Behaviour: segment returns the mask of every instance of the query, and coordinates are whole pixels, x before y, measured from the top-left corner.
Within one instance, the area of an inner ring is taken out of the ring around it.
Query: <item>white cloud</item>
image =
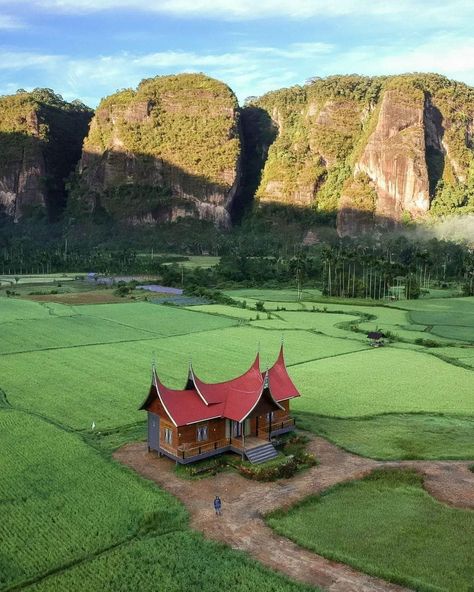
[[[257,54],[279,57],[289,59],[305,59],[330,53],[335,47],[333,44],[318,42],[303,42],[301,43],[294,43],[286,48],[266,47],[247,47],[246,49],[250,52]]]
[[[26,24],[22,21],[15,17],[8,15],[4,15],[0,14],[0,30],[14,30],[26,28]]]
[[[326,58],[319,66],[317,74],[324,75],[353,72],[368,75],[382,75],[397,74],[409,72],[435,72],[474,85],[474,38],[468,37],[463,37],[453,34],[445,34],[436,36],[412,47],[396,44],[384,46],[360,46],[344,52],[339,52]]]
[[[283,18],[303,19],[313,17],[370,16],[370,15],[387,17],[404,14],[414,15],[419,8],[425,14],[438,8],[449,14],[453,14],[452,4],[462,4],[466,9],[469,5],[468,0],[451,0],[451,7],[449,2],[431,1],[430,6],[422,0],[343,0],[260,0],[256,2],[252,0],[27,0],[28,4],[59,12],[80,13],[91,13],[109,10],[134,10],[174,15],[182,17],[202,17],[235,20],[250,20],[266,18]],[[0,4],[9,2],[12,0],[0,0]]]
[[[162,74],[202,71],[227,83],[241,100],[250,95],[260,95],[270,90],[300,83],[312,76],[324,76],[333,74],[356,73],[371,75],[393,74],[414,71],[433,71],[474,85],[474,38],[446,34],[428,39],[416,46],[407,47],[399,43],[383,46],[358,46],[348,50],[318,42],[303,42],[284,45],[278,47],[243,45],[227,53],[197,52],[176,50],[140,54],[125,52],[89,58],[78,58],[74,56],[39,54],[24,52],[0,51],[0,72],[4,72],[3,87],[10,82],[14,71],[15,80],[22,79],[35,86],[49,86],[69,99],[78,97],[93,106],[103,97],[123,87],[135,87],[141,79]]]
[[[57,55],[37,54],[29,52],[0,51],[0,70],[20,70],[30,68],[40,68],[38,69],[52,68],[60,64],[65,59],[61,56]]]

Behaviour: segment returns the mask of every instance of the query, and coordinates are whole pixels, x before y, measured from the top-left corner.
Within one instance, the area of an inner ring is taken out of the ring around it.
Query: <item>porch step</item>
[[[262,463],[275,458],[278,456],[278,452],[271,443],[268,443],[246,451],[245,453],[249,461],[253,464],[257,464]]]

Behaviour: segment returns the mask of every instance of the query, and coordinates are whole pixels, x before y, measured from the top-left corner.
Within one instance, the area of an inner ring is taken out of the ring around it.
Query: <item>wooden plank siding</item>
[[[159,428],[159,443],[160,451],[171,456],[180,462],[190,462],[191,457],[207,457],[233,447],[240,448],[240,438],[226,438],[226,418],[218,418],[179,427],[175,426],[159,399],[155,399],[149,408],[149,412],[154,413],[160,417]],[[260,414],[250,418],[250,431],[249,436],[267,440],[270,424],[262,408],[254,410]],[[280,403],[285,409],[273,411],[272,432],[281,432],[293,429],[288,400]],[[205,426],[208,428],[208,439],[200,442],[197,438],[198,428]],[[169,445],[165,440],[165,429],[171,430],[172,436],[172,441]],[[257,417],[258,419],[258,434],[257,431]]]

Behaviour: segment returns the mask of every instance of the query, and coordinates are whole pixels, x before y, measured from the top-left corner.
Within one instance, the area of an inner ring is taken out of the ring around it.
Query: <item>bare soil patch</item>
[[[451,505],[466,508],[474,508],[474,475],[468,468],[471,462],[427,461],[386,462],[363,458],[346,452],[321,438],[315,437],[307,448],[318,457],[320,464],[288,480],[266,483],[250,481],[233,472],[223,473],[205,479],[189,481],[178,477],[174,472],[172,461],[147,452],[145,443],[135,443],[124,446],[115,453],[114,457],[143,476],[154,481],[180,499],[189,511],[192,527],[203,532],[209,538],[223,542],[234,548],[246,551],[266,566],[284,573],[294,579],[335,592],[400,592],[406,588],[364,574],[338,562],[328,560],[323,557],[299,547],[287,539],[276,534],[265,523],[262,516],[280,507],[288,507],[305,497],[318,493],[338,483],[364,477],[377,467],[411,467],[425,474],[425,488],[436,498]],[[223,502],[223,516],[215,517],[212,505],[214,495],[219,495]]]

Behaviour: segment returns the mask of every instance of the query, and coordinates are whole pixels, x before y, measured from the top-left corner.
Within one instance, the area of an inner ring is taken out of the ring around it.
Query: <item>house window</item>
[[[164,442],[167,444],[171,445],[172,443],[172,429],[168,428],[164,428]]]
[[[273,412],[268,412],[266,415],[267,422],[273,422],[274,420],[274,412],[272,411]]]
[[[205,426],[201,426],[197,427],[197,441],[199,442],[208,440],[208,427],[206,424]]]

